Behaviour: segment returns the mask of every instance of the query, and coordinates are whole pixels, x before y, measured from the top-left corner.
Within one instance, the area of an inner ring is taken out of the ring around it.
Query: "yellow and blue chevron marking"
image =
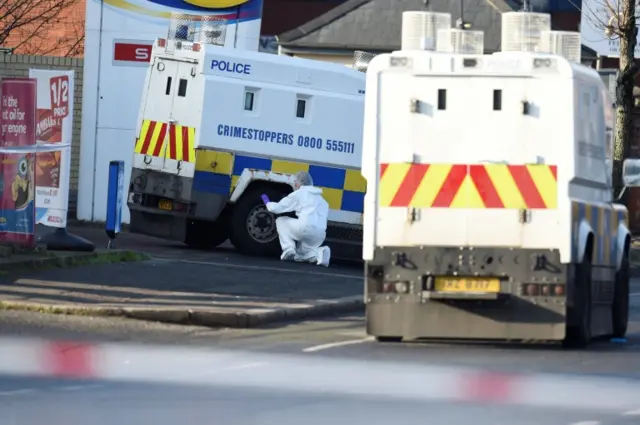
[[[244,169],[254,169],[289,174],[293,174],[299,171],[307,171],[312,176],[315,186],[321,188],[323,192],[323,196],[329,205],[329,209],[363,213],[364,195],[366,191],[366,181],[362,176],[360,170],[332,167],[298,162],[244,155],[218,151],[197,149],[196,154],[196,162],[193,186],[193,190],[207,193],[230,194],[237,184],[238,180]]]
[[[616,266],[617,250],[617,235],[619,223],[628,223],[628,214],[626,210],[618,211],[614,209],[612,205],[602,204],[590,204],[581,202],[573,201],[572,206],[573,240],[573,257],[577,258],[579,239],[579,223],[584,219],[590,224],[594,232],[594,251],[593,266],[599,266],[612,267]]]

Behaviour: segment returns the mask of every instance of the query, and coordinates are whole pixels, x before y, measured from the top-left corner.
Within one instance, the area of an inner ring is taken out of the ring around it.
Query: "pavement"
[[[143,252],[151,256],[151,260],[132,263],[110,264],[14,273],[0,277],[0,308],[53,313],[105,316],[117,316],[172,323],[191,324],[215,327],[249,327],[322,315],[329,315],[362,310],[362,269],[360,265],[339,262],[328,269],[312,265],[258,258],[250,258],[239,255],[229,246],[213,251],[200,251],[188,249],[182,244],[123,232],[116,240],[116,247],[124,252]],[[91,241],[98,247],[105,246],[108,240],[104,230],[91,226],[69,227],[69,232]]]

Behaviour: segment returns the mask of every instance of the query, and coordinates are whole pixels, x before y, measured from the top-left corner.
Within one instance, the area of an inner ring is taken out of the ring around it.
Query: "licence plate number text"
[[[160,200],[158,205],[159,209],[170,211],[171,211],[173,206],[172,201],[166,200]]]
[[[435,285],[435,290],[439,292],[500,292],[500,283],[499,279],[467,278],[436,278]]]

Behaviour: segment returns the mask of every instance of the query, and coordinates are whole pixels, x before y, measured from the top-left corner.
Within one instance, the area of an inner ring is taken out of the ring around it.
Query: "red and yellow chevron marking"
[[[169,143],[165,153],[166,157],[170,159],[195,163],[195,152],[194,148],[195,138],[195,128],[171,124],[169,128]]]
[[[162,151],[167,128],[167,124],[148,120],[144,120],[142,124],[140,134],[136,141],[135,149],[135,153],[152,156],[162,156]]]
[[[450,208],[533,209],[555,209],[557,205],[557,165],[514,165],[492,164],[484,165],[392,163],[381,164],[380,191],[380,206],[385,207]]]

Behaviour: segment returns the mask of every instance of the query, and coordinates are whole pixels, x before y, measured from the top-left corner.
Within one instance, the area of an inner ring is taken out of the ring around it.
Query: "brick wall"
[[[19,12],[23,9],[30,9],[32,13],[13,19],[5,17],[5,25],[17,24],[18,28],[12,29],[1,47],[14,48],[13,54],[22,54],[56,56],[83,57],[84,48],[85,12],[85,0],[65,0],[63,4],[58,0],[22,0]],[[57,3],[56,11],[64,4],[69,5],[51,16],[51,19],[45,19],[46,13],[41,10]],[[31,24],[26,24],[26,20],[32,20]],[[0,0],[0,5],[8,3]],[[4,14],[0,12],[0,16]]]
[[[0,55],[0,77],[28,77],[30,68],[40,69],[65,70],[71,69],[75,71],[74,76],[75,89],[74,98],[73,124],[70,185],[69,204],[70,212],[75,211],[77,203],[77,194],[79,165],[81,125],[83,69],[83,60],[78,58],[49,57],[43,56],[9,55]]]

